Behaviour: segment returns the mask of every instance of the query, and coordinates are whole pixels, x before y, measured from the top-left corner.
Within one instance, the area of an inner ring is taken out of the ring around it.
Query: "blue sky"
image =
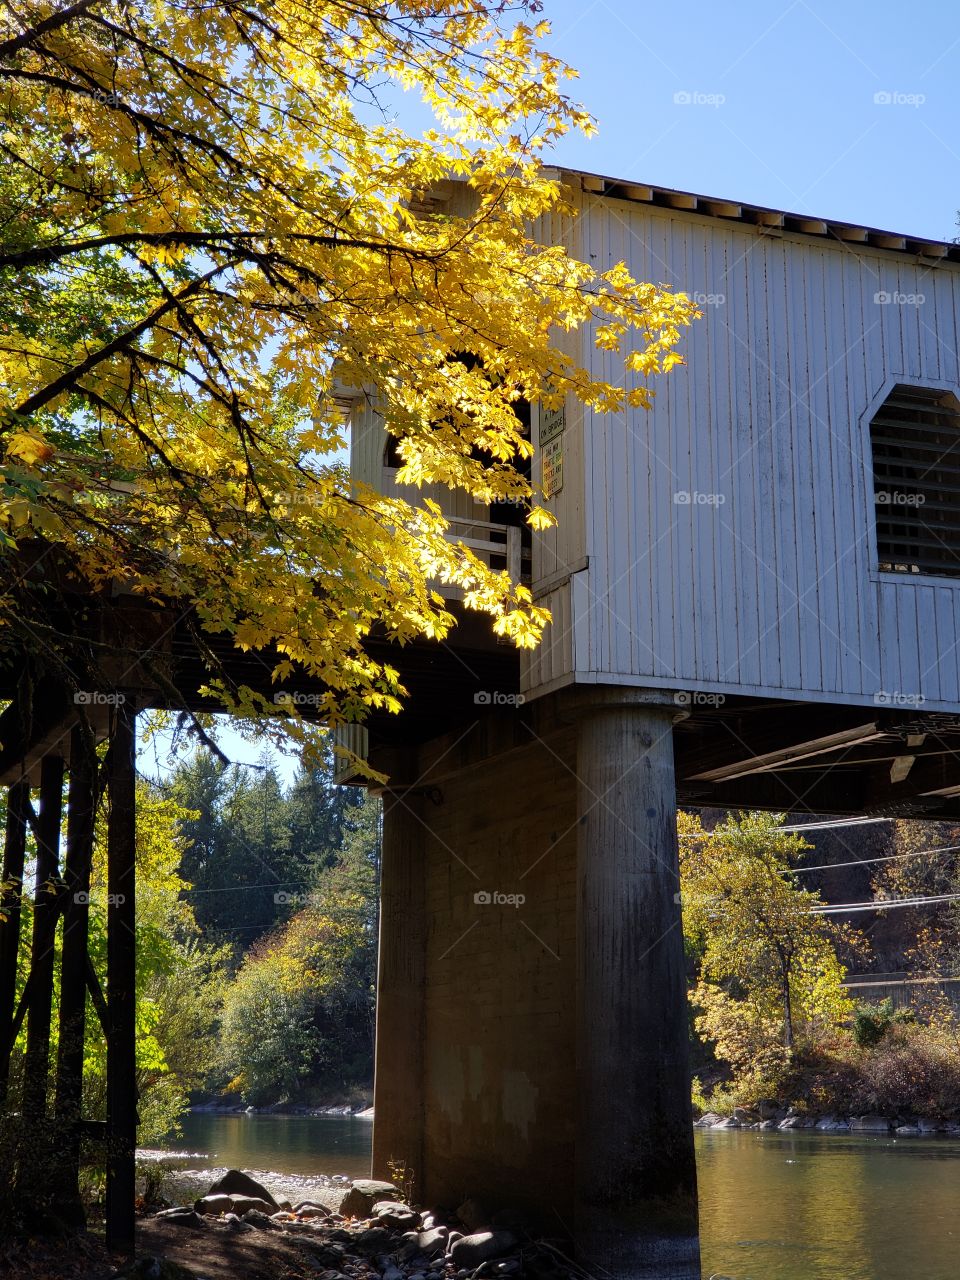
[[[593,139],[571,134],[554,153],[556,163],[618,177],[938,239],[954,239],[960,198],[960,9],[946,0],[876,1],[736,0],[732,3],[631,3],[626,0],[545,0],[542,15],[552,23],[549,47],[581,73],[570,92],[598,119],[599,132]],[[232,760],[255,762],[261,749],[228,730],[221,743]],[[423,114],[409,111],[409,127],[423,127]],[[281,762],[283,776],[292,777],[294,763]],[[151,773],[157,769],[152,755],[141,763]]]
[[[581,72],[573,91],[599,121],[600,133],[591,140],[570,136],[556,152],[558,162],[614,176],[941,239],[957,236],[956,212],[960,205],[960,9],[948,0],[876,1],[850,0],[735,0],[731,3],[630,3],[626,0],[545,0],[543,14],[554,28],[549,47]]]

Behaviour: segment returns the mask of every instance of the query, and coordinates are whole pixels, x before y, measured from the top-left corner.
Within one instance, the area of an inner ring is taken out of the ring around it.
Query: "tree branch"
[[[232,260],[213,268],[202,276],[195,278],[176,295],[172,295],[141,321],[66,371],[59,377],[21,403],[14,412],[19,416],[29,416],[69,389],[76,381],[105,360],[118,353],[153,326],[161,317],[198,292],[211,280],[224,271],[236,265],[239,260]]]
[[[61,27],[93,6],[97,0],[77,0],[77,2],[65,9],[50,15],[35,26],[19,36],[0,42],[0,60],[7,59],[46,34]]]

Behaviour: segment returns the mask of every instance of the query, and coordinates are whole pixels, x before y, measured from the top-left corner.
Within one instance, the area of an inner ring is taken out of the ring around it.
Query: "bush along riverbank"
[[[960,1136],[960,1046],[954,1024],[912,1022],[880,1007],[860,1013],[855,1035],[842,1034],[814,1043],[802,1043],[775,1062],[756,1060],[750,1070],[743,1067],[732,1080],[717,1083],[708,1091],[695,1080],[694,1103],[698,1128],[814,1129],[823,1132],[894,1132],[903,1137],[942,1133]]]

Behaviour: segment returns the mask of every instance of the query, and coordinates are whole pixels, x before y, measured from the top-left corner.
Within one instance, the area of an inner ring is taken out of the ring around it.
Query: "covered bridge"
[[[411,648],[399,663],[412,692],[410,711],[353,736],[387,775],[374,1150],[376,1174],[398,1159],[414,1169],[427,1201],[453,1202],[465,1193],[522,1207],[575,1239],[581,1260],[599,1275],[699,1277],[684,975],[674,814],[677,805],[748,806],[820,813],[960,817],[960,246],[582,173],[565,173],[580,217],[540,227],[601,271],[623,259],[633,276],[687,290],[703,309],[684,346],[688,366],[662,383],[652,409],[598,417],[569,399],[561,412],[531,410],[535,473],[559,526],[531,538],[513,516],[430,491],[451,515],[451,535],[466,535],[498,564],[519,566],[554,620],[539,650],[522,660],[470,621],[446,645]],[[351,463],[358,478],[389,492],[396,482],[395,456],[373,402],[354,405]],[[576,356],[586,364],[606,361],[586,332]]]

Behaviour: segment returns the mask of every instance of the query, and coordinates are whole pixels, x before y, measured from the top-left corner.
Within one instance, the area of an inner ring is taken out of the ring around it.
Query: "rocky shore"
[[[819,1132],[892,1134],[901,1137],[945,1135],[960,1137],[960,1123],[920,1118],[906,1114],[898,1115],[869,1114],[854,1116],[801,1112],[794,1108],[783,1108],[762,1105],[755,1110],[736,1108],[731,1116],[709,1111],[695,1121],[695,1128],[719,1129],[784,1130],[811,1130]]]
[[[394,1184],[367,1179],[330,1179],[305,1200],[292,1204],[246,1173],[230,1169],[193,1203],[174,1206],[145,1215],[139,1235],[137,1262],[115,1274],[127,1280],[258,1280],[262,1277],[314,1277],[318,1280],[478,1280],[528,1276],[538,1280],[571,1280],[577,1271],[557,1242],[536,1237],[527,1230],[522,1217],[504,1208],[492,1213],[476,1199],[468,1199],[455,1210],[422,1210],[406,1203]]]
[[[374,1108],[366,1101],[359,1104],[341,1104],[312,1106],[276,1103],[258,1107],[252,1105],[232,1104],[219,1101],[195,1104],[189,1108],[190,1113],[197,1114],[229,1115],[236,1114],[268,1114],[306,1116],[334,1116],[343,1117],[352,1116],[356,1118],[373,1120]]]

